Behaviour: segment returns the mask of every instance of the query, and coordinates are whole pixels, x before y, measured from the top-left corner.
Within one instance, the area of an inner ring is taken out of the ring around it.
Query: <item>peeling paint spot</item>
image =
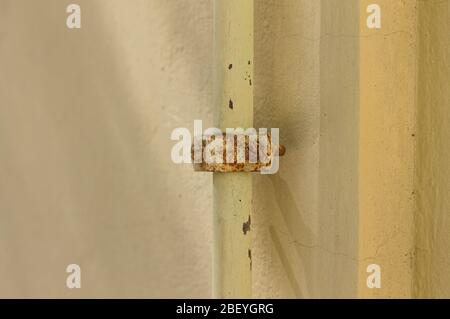
[[[252,253],[251,249],[248,249],[248,257],[250,260],[250,270],[252,270]]]
[[[248,221],[243,223],[243,226],[242,229],[245,236],[250,230],[251,228],[251,216],[249,216],[248,219]]]
[[[252,81],[253,80],[249,79],[249,85],[252,86]]]
[[[229,108],[232,109],[234,108],[234,104],[232,100],[230,98],[229,104]]]
[[[233,64],[229,64],[228,68],[230,71],[233,67]]]

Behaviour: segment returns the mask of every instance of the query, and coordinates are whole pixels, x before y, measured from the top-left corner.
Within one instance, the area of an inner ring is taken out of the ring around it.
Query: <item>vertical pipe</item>
[[[215,64],[214,87],[214,101],[216,109],[216,125],[224,131],[228,128],[248,128],[253,127],[253,88],[252,84],[253,70],[253,0],[215,0],[214,5],[215,36],[214,43],[215,52],[214,57]],[[250,173],[214,173],[213,183],[214,191],[214,252],[213,275],[213,292],[215,298],[251,298],[251,240],[252,178]]]

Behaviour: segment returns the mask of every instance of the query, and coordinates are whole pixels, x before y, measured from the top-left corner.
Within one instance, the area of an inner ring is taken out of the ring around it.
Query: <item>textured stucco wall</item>
[[[170,132],[177,126],[192,128],[194,119],[201,118],[211,125],[212,33],[212,9],[210,1],[167,0],[105,0],[101,1],[79,0],[82,10],[82,30],[66,29],[66,6],[71,2],[56,0],[0,0],[0,297],[209,297],[211,281],[211,176],[193,173],[191,167],[175,166],[170,159]],[[79,263],[82,269],[82,290],[70,290],[65,287],[66,276],[65,269],[69,263]]]
[[[358,224],[359,215],[358,206],[358,170],[359,100],[359,1],[322,0],[321,45],[320,117],[319,200],[319,214],[316,250],[318,255],[317,263],[315,267],[316,287],[316,297],[355,297],[357,292]]]
[[[1,231],[0,294],[4,296],[45,297],[209,297],[211,292],[211,175],[192,173],[191,167],[176,166],[170,162],[170,132],[175,126],[192,127],[193,119],[202,119],[208,124],[212,124],[212,1],[78,1],[82,8],[82,30],[70,31],[65,26],[65,2],[48,0],[38,2],[20,1],[1,1],[1,27],[0,58],[1,68],[0,145],[2,152],[0,171],[0,205]],[[320,3],[315,1],[267,1],[255,3],[255,115],[256,126],[282,128],[282,140],[290,148],[279,176],[269,177],[255,176],[254,265],[254,294],[261,297],[312,296],[313,290],[305,285],[312,273],[311,250],[307,246],[314,243],[312,235],[318,226],[316,213],[318,180]],[[82,290],[65,289],[65,265],[78,262],[82,268]]]
[[[413,238],[414,192],[413,180],[414,172],[415,130],[417,55],[417,0],[400,1],[384,0],[377,1],[381,9],[381,29],[369,29],[366,24],[367,16],[366,8],[374,1],[364,0],[359,3],[361,7],[360,66],[360,109],[359,156],[359,239],[359,273],[358,297],[408,298],[412,296],[412,289],[414,246]],[[381,289],[368,289],[366,282],[368,274],[366,267],[371,264],[380,265],[382,278]]]
[[[286,156],[282,158],[279,174],[271,176],[254,175],[254,238],[253,248],[254,294],[258,297],[313,297],[314,250],[310,246],[316,245],[315,233],[318,227],[317,203],[318,189],[318,153],[320,97],[319,85],[320,9],[320,1],[274,0],[272,1],[255,1],[255,127],[280,127],[280,140],[288,149]]]
[[[203,119],[206,127],[212,124],[213,36],[213,2],[209,0],[77,0],[82,8],[82,30],[68,30],[65,25],[67,2],[58,0],[0,0],[0,297],[211,297],[212,237],[212,175],[194,173],[190,166],[177,166],[170,161],[170,133],[174,127],[192,127],[194,119]],[[449,65],[449,1],[379,0],[383,11],[382,29],[369,31],[365,27],[367,0],[255,0],[254,127],[278,127],[287,150],[278,175],[253,177],[253,293],[255,297],[370,297],[449,296],[449,179]],[[366,267],[370,262],[382,265],[382,290],[366,290]],[[72,262],[82,266],[82,290],[67,290],[65,267]]]
[[[450,297],[450,272],[448,266],[450,262],[450,220],[449,216],[450,208],[450,150],[449,146],[450,136],[450,92],[449,88],[450,74],[449,58],[450,54],[450,5],[449,1],[419,1],[419,35],[420,39],[419,56],[417,127],[416,180],[416,263],[414,292],[417,297]]]

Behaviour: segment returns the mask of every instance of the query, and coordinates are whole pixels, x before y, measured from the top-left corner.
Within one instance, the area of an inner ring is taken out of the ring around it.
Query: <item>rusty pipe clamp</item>
[[[272,137],[270,133],[264,134],[263,136],[249,135],[228,135],[223,132],[222,136],[218,135],[205,135],[194,138],[194,142],[191,149],[191,156],[195,172],[218,172],[222,173],[241,172],[260,172],[264,169],[270,169],[274,162],[275,157],[284,156],[286,152],[285,146],[281,145],[277,145],[272,142]]]

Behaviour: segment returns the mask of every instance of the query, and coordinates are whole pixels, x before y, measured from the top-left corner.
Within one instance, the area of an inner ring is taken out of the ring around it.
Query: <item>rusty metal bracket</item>
[[[224,173],[247,172],[260,172],[262,168],[271,168],[273,156],[284,156],[286,152],[285,146],[272,144],[271,134],[267,134],[268,145],[264,151],[264,155],[261,159],[259,137],[256,142],[256,146],[252,147],[250,145],[250,140],[248,136],[245,136],[245,159],[243,154],[239,155],[238,148],[238,136],[235,134],[233,141],[227,139],[226,134],[223,134],[223,148],[222,156],[218,157],[218,161],[210,162],[206,161],[205,158],[203,149],[210,143],[214,142],[216,136],[203,136],[196,139],[201,139],[201,143],[193,143],[191,151],[191,157],[193,161],[194,171],[199,172],[217,172]],[[234,153],[232,159],[227,158],[227,147],[230,142],[235,143],[232,147]],[[194,154],[197,148],[201,148],[201,162],[197,163],[194,162]],[[209,150],[212,158],[215,155],[213,150]],[[249,160],[253,154],[254,161]],[[278,152],[273,151],[278,148]]]

